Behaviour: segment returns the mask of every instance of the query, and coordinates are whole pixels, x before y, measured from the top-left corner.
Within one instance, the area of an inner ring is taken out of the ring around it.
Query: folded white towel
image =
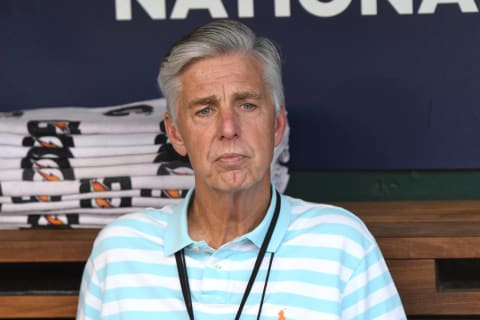
[[[90,108],[88,107],[69,107],[47,108],[32,109],[14,112],[15,113],[0,113],[0,131],[32,136],[51,135],[93,134],[104,133],[114,134],[137,133],[155,133],[160,131],[160,123],[166,110],[166,103],[164,98],[143,101],[115,106]]]
[[[82,193],[94,192],[97,184],[104,186],[110,191],[130,190],[139,189],[191,189],[194,185],[194,176],[190,175],[167,175],[159,177],[145,176],[146,177],[128,176],[109,177],[101,179],[87,179],[68,181],[10,181],[0,182],[0,195],[17,197],[34,195],[59,196]]]
[[[4,182],[9,181],[53,181],[74,180],[96,178],[102,178],[114,176],[158,176],[168,174],[186,174],[193,175],[193,171],[188,163],[164,162],[166,163],[137,164],[113,166],[99,167],[69,168],[42,168],[18,169],[10,169],[0,170],[0,181]]]

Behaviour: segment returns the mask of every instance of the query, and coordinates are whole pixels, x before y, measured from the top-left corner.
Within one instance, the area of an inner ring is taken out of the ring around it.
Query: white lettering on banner
[[[169,19],[187,19],[190,10],[207,10],[212,18],[228,18],[228,14],[224,4],[223,0],[175,0]],[[132,20],[132,3],[136,1],[153,20],[163,20],[167,19],[166,4],[166,0],[115,0],[115,10],[116,20],[123,21]],[[305,11],[315,16],[322,17],[333,17],[342,13],[350,6],[353,0],[297,0]],[[398,14],[405,15],[410,15],[414,14],[414,0],[360,0],[361,10],[361,16],[369,16],[378,14],[378,3],[381,1],[388,2],[395,10]],[[462,13],[473,13],[478,12],[478,8],[474,0],[421,0],[420,5],[418,10],[418,14],[434,14],[438,5],[443,4],[457,4]],[[237,0],[238,18],[251,18],[255,17],[255,0]],[[291,2],[294,0],[273,0],[273,8],[275,17],[291,17]]]
[[[290,1],[291,0],[275,0],[275,9],[274,7],[276,17],[289,17],[291,16]]]
[[[170,19],[187,19],[188,13],[191,9],[208,9],[212,18],[227,18],[228,15],[224,6],[223,5],[222,0],[177,0],[173,8]]]
[[[238,1],[238,13],[239,17],[248,18],[254,17],[254,0],[244,0],[242,1]]]
[[[332,17],[337,15],[341,13],[346,10],[350,4],[352,0],[333,0],[329,2],[324,2],[317,0],[299,0],[300,4],[310,13],[316,16],[323,17]]]
[[[405,14],[403,15],[413,14],[413,0],[387,0],[392,6],[398,14]],[[361,11],[362,15],[377,15],[377,6],[378,0],[362,0],[361,5]]]
[[[136,0],[142,7],[152,19],[160,20],[166,19],[166,7],[165,0]],[[132,0],[115,0],[116,14],[116,20],[132,20]]]
[[[438,4],[458,4],[462,12],[478,12],[478,8],[474,1],[475,0],[424,0],[421,4],[418,11],[419,14],[433,14],[435,11]]]

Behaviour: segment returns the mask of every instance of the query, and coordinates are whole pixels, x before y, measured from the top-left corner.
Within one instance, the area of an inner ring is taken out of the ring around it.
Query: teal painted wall
[[[480,199],[480,170],[456,170],[454,171],[291,171],[289,184],[285,193],[292,196],[315,202],[350,201],[421,200],[471,200]]]

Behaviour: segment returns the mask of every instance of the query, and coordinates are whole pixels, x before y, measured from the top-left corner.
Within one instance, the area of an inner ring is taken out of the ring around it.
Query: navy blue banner
[[[8,111],[26,108],[61,106],[104,106],[154,98],[160,95],[155,84],[159,63],[168,46],[181,35],[212,19],[227,18],[239,19],[249,25],[259,34],[273,38],[282,49],[287,106],[291,129],[291,169],[455,169],[480,168],[480,148],[475,147],[480,139],[480,15],[477,1],[471,0],[208,0],[1,0],[0,8],[0,111]]]

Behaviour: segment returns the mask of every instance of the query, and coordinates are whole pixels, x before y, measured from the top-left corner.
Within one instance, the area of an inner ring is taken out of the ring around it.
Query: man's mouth
[[[216,162],[217,162],[224,166],[233,166],[237,165],[246,159],[248,158],[244,155],[239,153],[225,153],[216,158]]]

